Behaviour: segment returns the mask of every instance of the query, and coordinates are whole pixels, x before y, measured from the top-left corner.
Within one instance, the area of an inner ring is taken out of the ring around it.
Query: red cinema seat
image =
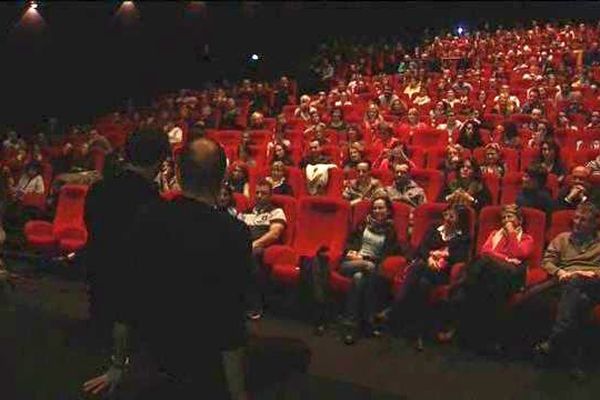
[[[426,148],[439,147],[440,145],[444,145],[448,143],[448,135],[447,131],[441,130],[437,130],[434,129],[430,130],[425,130],[417,133],[413,136],[412,141],[412,146],[420,146]]]
[[[503,177],[501,185],[501,195],[500,204],[504,204],[515,203],[517,196],[521,189],[523,172],[515,172],[513,173],[508,173]],[[559,187],[557,175],[552,174],[548,174],[548,177],[546,187],[549,190],[552,197],[556,199]]]
[[[549,242],[553,240],[559,233],[567,232],[571,230],[573,216],[575,211],[573,210],[560,210],[552,213],[549,227],[546,236],[546,241]]]
[[[444,180],[442,172],[434,169],[415,169],[410,172],[412,179],[424,189],[426,193],[427,201],[434,201],[438,198],[443,186]]]
[[[243,213],[249,210],[250,208],[250,201],[247,197],[240,193],[233,193],[234,203],[235,201],[235,207],[238,212]]]
[[[240,144],[242,132],[238,130],[207,130],[206,137],[212,139],[216,141],[224,146],[236,146]]]
[[[500,179],[498,176],[491,174],[483,174],[483,180],[485,184],[489,190],[491,195],[492,205],[497,205],[499,200],[500,192]]]
[[[569,167],[573,167],[582,165],[585,166],[588,162],[593,160],[600,155],[600,149],[583,149],[585,150],[574,151],[571,153],[571,157]]]
[[[414,210],[413,221],[413,228],[410,243],[411,247],[415,250],[419,247],[425,235],[430,227],[435,224],[441,224],[443,210],[447,207],[447,203],[427,203],[418,207]],[[407,263],[398,257],[390,257],[384,264],[383,268],[387,274],[393,274],[393,289],[397,290],[403,282],[404,274],[404,270]],[[449,285],[441,285],[432,292],[431,297],[432,301],[445,297],[449,289]],[[473,209],[469,208],[469,228],[471,237],[474,238],[475,232],[476,213]],[[451,277],[455,278],[464,264],[458,264],[452,267]]]
[[[540,282],[546,279],[546,273],[541,268],[541,261],[544,249],[545,239],[546,215],[544,212],[530,208],[522,208],[523,220],[523,230],[533,237],[534,243],[534,249],[527,263],[527,276],[526,285],[529,286]],[[498,229],[501,225],[501,214],[502,206],[489,206],[483,208],[480,213],[479,222],[479,229],[477,237],[476,254],[479,254],[481,248],[492,231]]]
[[[272,277],[277,281],[288,284],[294,284],[298,281],[300,273],[299,266],[299,258],[303,256],[315,256],[318,249],[324,246],[328,248],[330,262],[334,265],[338,262],[344,249],[348,233],[348,227],[350,219],[350,207],[347,202],[337,199],[325,197],[303,197],[298,200],[298,205],[296,217],[296,228],[292,246],[272,246],[265,250],[264,263],[271,266]]]
[[[68,184],[61,187],[55,217],[52,223],[45,221],[29,221],[25,227],[25,235],[28,243],[35,248],[42,250],[53,250],[57,245],[60,252],[67,253],[71,253],[79,250],[87,243],[87,232],[83,218],[85,199],[88,191],[88,187],[84,185],[78,185]]]
[[[504,161],[506,168],[505,172],[517,172],[519,163],[519,154],[517,150],[509,148],[501,148],[501,156]],[[473,150],[473,155],[477,162],[481,165],[484,163],[485,155],[485,147],[479,147]]]
[[[423,150],[427,155],[427,169],[438,169],[438,168],[446,156],[446,152],[447,146],[438,146],[431,148]],[[463,158],[467,158],[470,157],[471,153],[469,149],[463,149]]]
[[[408,145],[407,150],[409,154],[408,155],[411,160],[415,165],[416,168],[426,168],[426,157],[425,150],[421,147],[413,146],[409,146]]]
[[[338,199],[342,198],[343,185],[344,179],[344,173],[342,169],[338,168],[333,168],[328,171],[329,177],[326,192],[323,197],[329,197]],[[298,196],[308,196],[306,176],[303,170],[302,173],[303,182],[301,192]]]

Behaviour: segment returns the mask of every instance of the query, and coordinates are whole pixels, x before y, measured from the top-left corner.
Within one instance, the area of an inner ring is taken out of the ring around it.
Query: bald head
[[[185,191],[195,194],[218,193],[225,174],[226,164],[226,157],[224,151],[221,146],[211,139],[203,138],[199,138],[189,143],[185,148],[178,161],[181,185]]]
[[[590,169],[584,166],[577,166],[572,169],[571,174],[571,183],[574,185],[583,185],[587,183],[591,173]]]

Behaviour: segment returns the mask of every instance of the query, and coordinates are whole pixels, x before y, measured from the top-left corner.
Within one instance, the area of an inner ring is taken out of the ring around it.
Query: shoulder
[[[570,240],[571,234],[571,232],[564,232],[560,233],[551,240],[551,244],[555,245],[554,246],[554,247],[558,247],[562,246],[562,244],[566,243]]]

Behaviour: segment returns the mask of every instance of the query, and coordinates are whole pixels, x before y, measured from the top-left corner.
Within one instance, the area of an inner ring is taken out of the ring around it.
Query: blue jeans
[[[341,262],[340,270],[341,274],[352,279],[352,284],[346,299],[345,312],[345,318],[351,323],[355,324],[362,321],[367,321],[371,318],[375,311],[377,292],[375,287],[377,278],[377,264],[371,261],[363,260],[345,260]]]

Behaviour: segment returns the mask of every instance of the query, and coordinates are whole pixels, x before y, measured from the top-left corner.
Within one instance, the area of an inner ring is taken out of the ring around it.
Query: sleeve
[[[287,221],[286,216],[284,212],[281,208],[275,208],[270,212],[269,219],[269,224],[280,223],[287,225]]]
[[[35,179],[35,182],[33,186],[33,191],[36,195],[37,194],[43,195],[45,191],[45,187],[43,177],[38,175]]]
[[[449,247],[449,251],[448,264],[450,265],[461,262],[465,262],[469,259],[469,255],[471,248],[471,243],[472,237],[468,234],[464,234],[454,238]]]
[[[560,269],[559,265],[561,261],[562,243],[564,235],[560,235],[553,239],[550,243],[547,248],[542,260],[542,268],[551,275],[555,275]]]
[[[363,227],[360,227],[354,231],[349,235],[347,240],[345,246],[343,254],[345,256],[346,253],[351,250],[357,251],[360,250],[362,243],[363,229],[360,229]]]
[[[440,242],[439,235],[440,235],[436,228],[437,228],[434,224],[428,228],[428,229],[426,234],[416,251],[416,256],[424,260],[428,259],[431,251],[435,250],[436,244]]]

